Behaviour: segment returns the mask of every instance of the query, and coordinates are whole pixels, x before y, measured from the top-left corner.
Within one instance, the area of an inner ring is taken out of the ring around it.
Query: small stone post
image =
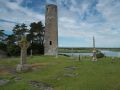
[[[56,48],[56,58],[58,58],[58,48]]]
[[[81,57],[79,53],[79,61],[81,61]]]
[[[21,57],[20,64],[18,64],[16,69],[18,72],[22,71],[26,71],[30,69],[30,67],[27,63],[27,48],[29,47],[29,43],[27,41],[25,36],[24,35],[19,43],[19,45],[21,49]]]

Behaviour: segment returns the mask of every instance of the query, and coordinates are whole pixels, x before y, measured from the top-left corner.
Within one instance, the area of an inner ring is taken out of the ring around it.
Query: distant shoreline
[[[77,48],[73,47],[59,47],[58,50],[60,53],[72,53],[70,52],[75,53],[88,53],[92,52],[93,48],[89,47],[91,48],[87,48],[83,47],[85,48],[81,48],[75,47]],[[111,51],[120,52],[120,48],[95,48],[98,50],[106,50]]]

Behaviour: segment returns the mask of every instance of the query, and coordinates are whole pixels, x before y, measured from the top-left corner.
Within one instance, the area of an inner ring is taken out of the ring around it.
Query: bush
[[[5,44],[1,42],[0,43],[0,50],[6,51],[6,44]]]
[[[11,44],[7,46],[7,52],[9,56],[20,56],[20,47],[14,44]]]
[[[44,53],[44,46],[36,43],[33,43],[28,49],[28,54],[30,54],[30,50],[32,49],[32,54],[37,55],[35,54],[39,54],[43,55]]]
[[[97,51],[96,57],[99,58],[103,58],[105,55],[99,51],[98,53]]]

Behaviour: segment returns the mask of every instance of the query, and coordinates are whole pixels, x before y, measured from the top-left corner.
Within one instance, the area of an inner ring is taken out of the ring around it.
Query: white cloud
[[[119,27],[120,28],[120,10],[119,11],[118,7],[120,8],[119,2],[119,4],[111,5],[111,1],[114,1],[112,0],[99,0],[98,4],[96,6],[96,11],[97,9],[100,14],[101,12],[101,16],[94,16],[87,18],[92,21],[98,21],[95,23],[90,23],[86,21],[82,21],[80,20],[80,16],[78,16],[81,15],[87,11],[89,9],[88,6],[90,2],[87,2],[83,3],[80,7],[80,3],[77,3],[77,0],[74,0],[71,5],[69,10],[67,10],[61,6],[63,4],[59,4],[59,13],[60,13],[59,18],[59,36],[63,38],[71,38],[75,39],[72,41],[75,45],[73,46],[91,46],[92,44],[92,36],[95,36],[96,38],[96,43],[97,47],[118,47],[120,46],[120,42],[119,40],[120,36],[119,35],[120,31]],[[83,40],[81,41],[86,42],[86,44],[84,43],[77,43],[76,40],[78,40],[80,42],[79,40]],[[66,45],[68,45],[61,42],[62,43],[61,46]],[[104,20],[106,21],[101,21],[102,18],[106,19]],[[79,15],[75,15],[77,12]],[[111,29],[115,27],[115,30]],[[67,0],[66,1],[65,3],[68,3]],[[72,46],[72,44],[71,44],[68,46]],[[63,0],[58,0],[61,1],[65,1]],[[61,3],[60,1],[59,3]]]
[[[98,0],[98,2],[94,8],[100,15],[92,14],[91,15],[92,11],[90,7],[95,0],[52,0],[47,0],[47,3],[57,4],[58,5],[58,9],[59,33],[59,45],[62,46],[82,46],[80,47],[89,46],[87,47],[92,46],[92,37],[95,36],[96,42],[96,46],[99,47],[119,47],[120,45],[120,34],[119,36],[120,30],[120,2],[116,2],[113,0]],[[42,20],[44,23],[44,15],[33,11],[28,8],[24,8],[20,6],[21,0],[13,3],[13,2],[6,1],[4,0],[0,6],[1,9],[2,7],[2,13],[0,14],[0,18],[10,21],[13,21],[21,23],[23,22],[28,24],[33,21],[38,21]],[[14,24],[10,24],[6,22],[7,23],[2,23],[2,28],[8,29]],[[85,17],[86,14],[86,18],[87,19],[83,20],[81,19]],[[63,39],[65,40],[61,40],[61,38]],[[70,40],[72,37],[72,41]],[[70,38],[69,40],[67,39]],[[118,1],[120,0],[116,0]]]
[[[120,6],[120,1],[118,0],[118,2],[114,0],[99,0],[99,2],[97,6],[97,10],[101,12],[103,15],[108,21],[109,22],[115,22],[113,23],[117,22],[118,23],[119,22],[120,24],[120,19],[119,21],[120,15],[120,8],[119,10]]]
[[[14,25],[13,23],[3,22],[1,23],[0,21],[0,30],[9,30],[10,28],[10,32],[13,28],[11,28],[15,26]]]
[[[44,24],[44,15],[39,13],[37,13],[27,8],[24,8],[19,5],[22,0],[20,1],[18,0],[18,2],[13,2],[5,1],[0,1],[1,2],[2,2],[2,4],[0,4],[0,6],[2,10],[0,16],[1,18],[8,21],[12,21],[20,23],[24,23],[29,24],[34,21],[43,21]],[[5,24],[5,26],[3,24],[3,27],[5,27],[6,26],[7,27],[2,29],[8,30],[12,29],[11,28]],[[5,5],[3,6],[1,5],[3,4]]]

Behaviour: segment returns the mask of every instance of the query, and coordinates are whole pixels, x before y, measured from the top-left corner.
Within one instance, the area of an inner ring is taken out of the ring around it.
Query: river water
[[[100,51],[106,55],[106,56],[119,57],[120,57],[120,52],[110,51],[106,50],[102,50]]]
[[[102,50],[100,51],[106,55],[104,56],[116,57],[120,57],[120,52],[110,51],[106,50]],[[80,56],[78,55],[83,56],[92,56],[93,53],[62,53],[60,54],[65,54],[71,56]]]

